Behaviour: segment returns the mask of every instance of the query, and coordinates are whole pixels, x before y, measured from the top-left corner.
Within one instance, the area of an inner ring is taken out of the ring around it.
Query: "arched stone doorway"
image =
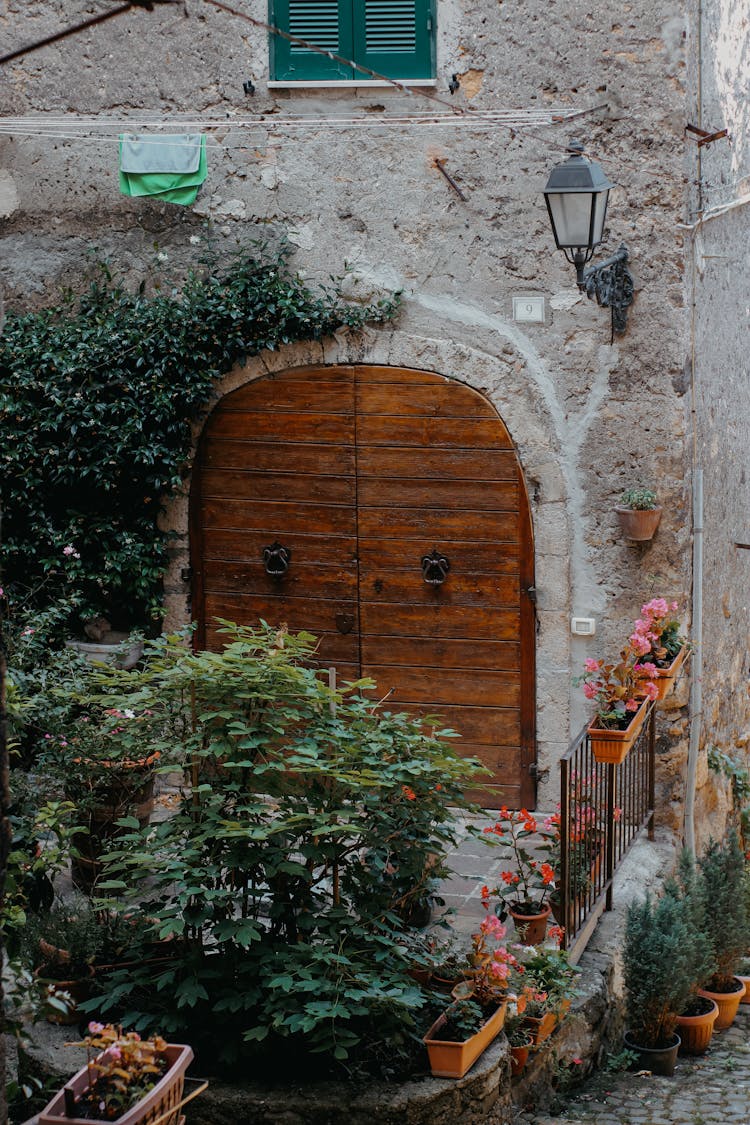
[[[491,790],[479,799],[488,807],[534,805],[534,784],[529,768],[535,760],[535,676],[534,553],[529,505],[518,457],[506,427],[487,397],[463,383],[430,372],[393,367],[335,365],[295,368],[251,382],[225,396],[208,419],[200,441],[191,490],[192,603],[199,646],[216,647],[215,616],[249,624],[262,619],[319,635],[321,666],[335,665],[340,680],[371,675],[390,707],[439,716],[461,734],[460,751],[479,757],[492,771]]]

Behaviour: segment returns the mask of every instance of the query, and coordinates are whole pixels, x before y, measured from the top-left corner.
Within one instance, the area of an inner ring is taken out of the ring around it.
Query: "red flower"
[[[409,787],[403,784],[402,788],[402,792],[407,799],[411,801],[416,800],[416,795],[414,791]]]
[[[540,870],[543,878],[543,882],[548,885],[554,882],[555,876],[553,868],[547,863],[543,863]]]
[[[504,883],[509,885],[513,882],[514,878],[514,872],[506,871],[501,873],[501,877]]]

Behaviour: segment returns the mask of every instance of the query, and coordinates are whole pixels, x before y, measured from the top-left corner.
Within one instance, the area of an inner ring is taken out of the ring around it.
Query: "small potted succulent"
[[[656,493],[647,487],[640,486],[627,489],[622,493],[619,505],[615,508],[621,528],[626,538],[639,542],[651,541],[659,525],[662,513],[662,507],[658,505]]]

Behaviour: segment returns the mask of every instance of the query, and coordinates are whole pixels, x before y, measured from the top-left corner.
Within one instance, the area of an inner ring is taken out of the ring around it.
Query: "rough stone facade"
[[[615,8],[569,0],[517,5],[495,0],[438,0],[437,95],[457,108],[513,111],[510,125],[490,127],[461,118],[450,124],[388,125],[387,117],[435,110],[425,97],[365,86],[307,91],[268,90],[267,33],[200,0],[136,11],[5,66],[0,73],[4,113],[97,116],[111,126],[72,130],[70,139],[22,135],[0,138],[0,206],[6,305],[17,308],[51,301],[60,285],[77,286],[93,249],[126,266],[134,282],[150,275],[156,250],[179,275],[207,242],[227,255],[239,241],[285,233],[297,250],[292,264],[314,282],[349,267],[347,285],[357,298],[403,287],[404,311],[393,327],[266,356],[226,377],[219,394],[267,371],[313,362],[373,362],[416,367],[459,378],[488,393],[516,443],[532,503],[538,596],[537,693],[539,764],[551,770],[539,793],[542,806],[556,799],[555,762],[586,717],[584,701],[571,682],[586,656],[613,655],[644,600],[663,593],[691,612],[691,422],[695,416],[707,474],[706,661],[723,687],[707,691],[704,741],[743,747],[750,718],[747,695],[748,571],[750,556],[729,541],[749,538],[743,420],[748,414],[743,337],[747,298],[730,285],[732,265],[706,257],[711,246],[736,248],[749,220],[742,210],[699,228],[703,258],[685,228],[695,175],[695,144],[685,140],[684,125],[695,94],[685,79],[697,32],[692,4],[638,0]],[[637,292],[626,335],[610,343],[609,315],[576,290],[573,269],[554,248],[541,190],[571,135],[581,136],[619,188],[612,192],[603,256],[627,243]],[[121,197],[117,188],[117,132],[180,113],[223,122],[208,131],[209,178],[190,210]],[[89,15],[97,8],[84,0],[9,0],[0,19],[5,44],[29,42]],[[661,719],[661,797],[679,831],[688,727],[684,687]],[[655,542],[640,548],[620,538],[613,508],[624,486],[654,483],[665,510]],[[180,573],[187,547],[186,504],[178,500],[167,516],[181,534],[167,588],[172,622],[188,613]],[[719,128],[730,113],[748,114],[737,93],[722,87],[718,62],[704,88],[704,122]],[[293,128],[281,120],[290,115],[356,115],[379,128]],[[544,296],[546,322],[526,326],[512,320],[513,296]],[[733,43],[732,5],[711,0],[704,14]],[[571,637],[571,615],[595,617],[595,638]],[[434,165],[437,156],[461,187],[463,201]],[[745,165],[737,145],[721,175]],[[243,115],[267,113],[263,125],[242,126]],[[246,11],[265,19],[266,4],[253,0]],[[714,145],[702,159],[713,168],[720,149]],[[462,83],[452,100],[447,84],[454,73]],[[257,86],[253,98],[242,93],[247,78]],[[691,331],[695,339],[695,380],[692,376]]]

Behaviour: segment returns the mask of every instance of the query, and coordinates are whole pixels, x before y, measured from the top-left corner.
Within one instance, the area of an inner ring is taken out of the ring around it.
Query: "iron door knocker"
[[[436,547],[431,554],[422,556],[421,567],[423,576],[425,583],[435,586],[443,584],[450,569],[450,560],[444,555],[440,554]]]
[[[276,580],[283,579],[286,575],[288,570],[291,557],[291,550],[283,546],[276,540],[268,547],[264,548],[262,557],[266,573],[272,578]]]

